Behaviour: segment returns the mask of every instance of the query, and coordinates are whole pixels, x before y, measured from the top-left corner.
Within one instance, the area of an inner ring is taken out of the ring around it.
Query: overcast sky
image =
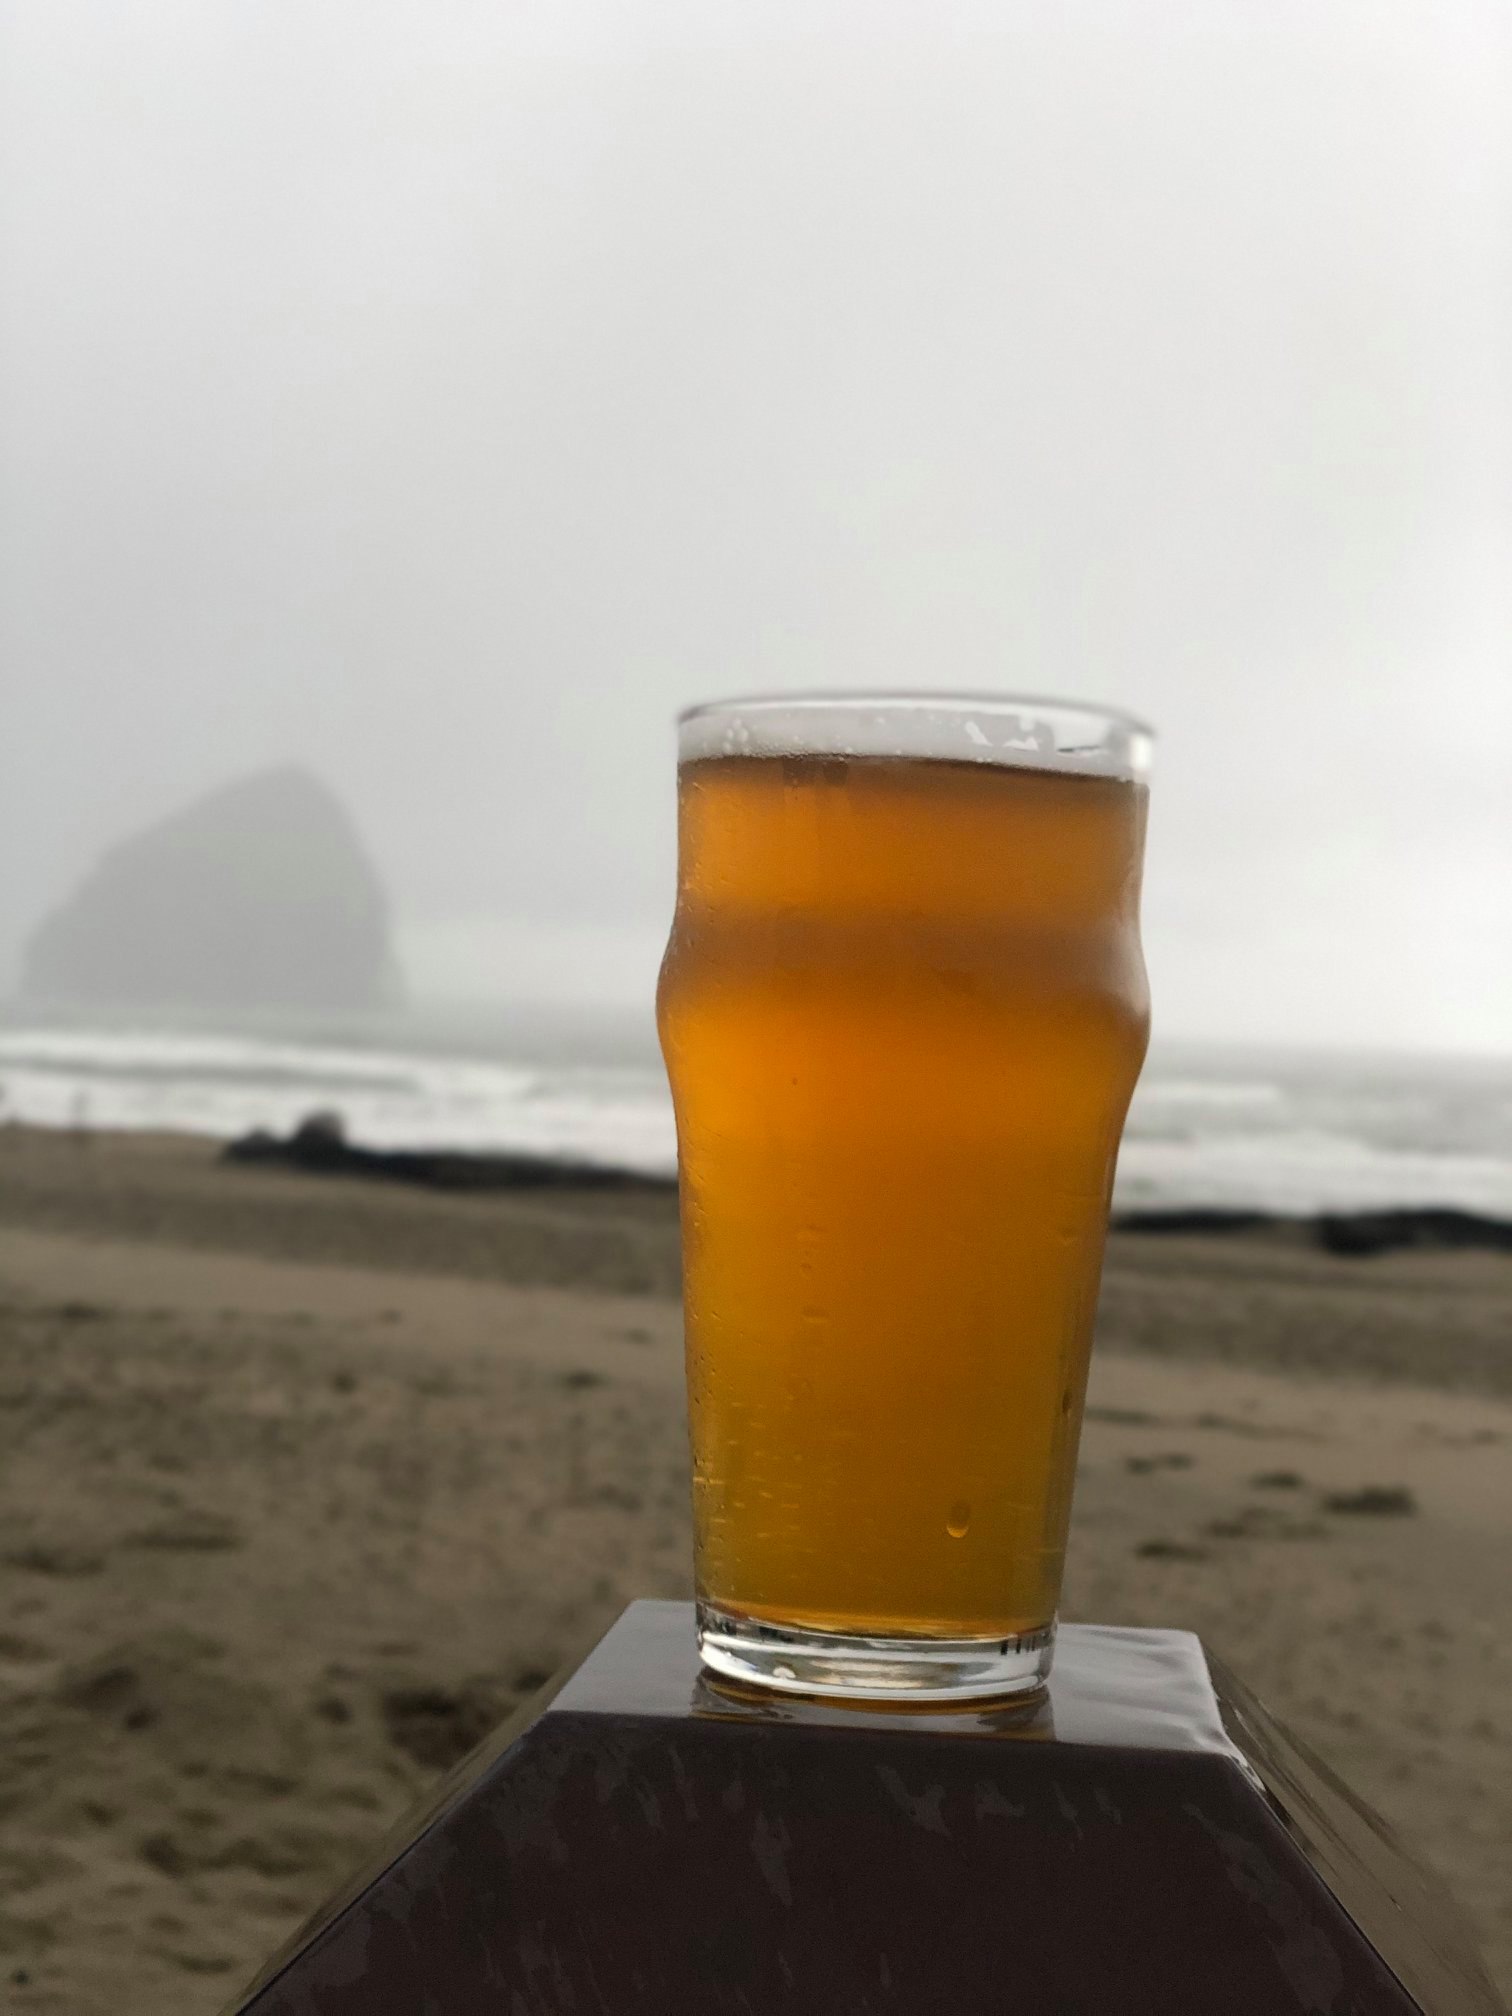
[[[273,760],[303,759],[347,799],[389,882],[421,989],[645,994],[671,901],[674,707],[721,691],[820,684],[999,686],[1121,701],[1159,724],[1145,933],[1160,1027],[1172,1034],[1508,1049],[1512,1035],[1512,35],[1503,0],[960,0],[485,0],[0,0],[0,960],[110,841],[214,783]]]

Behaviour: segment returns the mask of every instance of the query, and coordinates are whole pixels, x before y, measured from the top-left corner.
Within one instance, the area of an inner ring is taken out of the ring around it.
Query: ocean
[[[365,1027],[193,1027],[124,1020],[114,1025],[29,1019],[15,1008],[0,1021],[0,1119],[59,1128],[176,1130],[229,1139],[256,1128],[285,1131],[316,1110],[338,1112],[352,1141],[373,1146],[532,1152],[669,1177],[675,1170],[675,1136],[668,1092],[647,1026],[584,1014],[416,1014]],[[1400,1206],[1453,1206],[1512,1220],[1512,1060],[1371,1057],[1156,1043],[1134,1100],[1119,1163],[1115,1200],[1120,1209],[1187,1207],[1254,1208],[1291,1215]]]

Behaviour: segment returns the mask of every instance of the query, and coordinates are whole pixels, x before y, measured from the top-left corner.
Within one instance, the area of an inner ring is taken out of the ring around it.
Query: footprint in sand
[[[212,1725],[243,1734],[260,1701],[255,1692],[238,1688],[218,1666],[225,1649],[217,1640],[172,1627],[120,1644],[64,1671],[56,1685],[53,1696],[59,1705],[137,1733],[165,1725],[183,1727]]]
[[[64,1705],[119,1724],[130,1731],[151,1727],[158,1718],[158,1710],[146,1697],[141,1675],[132,1664],[101,1662],[65,1678],[57,1690],[58,1698]]]
[[[34,1850],[20,1848],[0,1850],[0,1897],[18,1897],[47,1884],[76,1882],[85,1867],[77,1858],[44,1847]]]
[[[1142,1542],[1133,1550],[1138,1558],[1179,1562],[1200,1562],[1209,1559],[1208,1549],[1186,1543],[1157,1538]]]
[[[104,1557],[98,1551],[69,1543],[38,1541],[8,1552],[3,1557],[6,1565],[25,1572],[62,1578],[88,1576],[100,1573],[105,1565]]]
[[[1210,1537],[1225,1539],[1294,1540],[1327,1537],[1327,1528],[1318,1521],[1298,1521],[1266,1506],[1246,1506],[1235,1516],[1209,1521],[1202,1530]]]
[[[1322,1502],[1324,1510],[1335,1514],[1386,1517],[1415,1515],[1419,1509],[1413,1493],[1407,1487],[1370,1485],[1354,1491],[1336,1492],[1325,1495]]]
[[[390,1741],[414,1761],[431,1769],[445,1769],[465,1756],[505,1718],[513,1704],[506,1696],[483,1683],[472,1683],[453,1689],[432,1685],[392,1688],[381,1696],[380,1707]]]
[[[211,1977],[231,1973],[237,1964],[235,1960],[223,1956],[202,1954],[179,1951],[168,1951],[163,1955],[183,1971],[193,1975]]]
[[[1319,1430],[1291,1424],[1268,1425],[1210,1411],[1197,1414],[1193,1425],[1200,1429],[1228,1433],[1254,1440],[1275,1439],[1320,1442],[1332,1439]]]
[[[239,1549],[246,1544],[245,1536],[234,1521],[209,1514],[191,1512],[160,1524],[128,1535],[124,1544],[136,1548],[191,1552],[218,1552]]]
[[[1179,1471],[1191,1468],[1194,1459],[1189,1455],[1179,1451],[1159,1454],[1129,1456],[1125,1463],[1126,1470],[1133,1474],[1147,1474],[1163,1470]]]
[[[48,1648],[37,1641],[16,1633],[0,1632],[0,1662],[16,1665],[33,1665],[47,1662],[53,1655]]]
[[[276,1882],[304,1875],[321,1867],[323,1843],[306,1828],[295,1825],[271,1828],[259,1833],[236,1834],[230,1841],[213,1837],[197,1839],[187,1832],[155,1831],[137,1843],[137,1858],[158,1873],[182,1880],[208,1872],[246,1873]]]

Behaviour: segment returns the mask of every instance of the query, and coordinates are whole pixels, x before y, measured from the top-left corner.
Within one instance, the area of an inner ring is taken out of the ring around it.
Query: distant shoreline
[[[648,1201],[676,1174],[675,1120],[655,1049],[632,1048],[562,1025],[552,1046],[516,1029],[408,1024],[336,1028],[10,1027],[0,1011],[0,1119],[69,1132],[182,1133],[222,1144],[260,1130],[286,1136],[313,1115],[335,1115],[348,1141],[446,1162],[390,1174],[459,1188],[504,1178],[560,1186],[563,1162],[574,1187],[621,1185],[631,1171]],[[1242,1237],[1249,1213],[1273,1214],[1279,1223],[1330,1214],[1382,1214],[1404,1207],[1470,1214],[1470,1219],[1512,1222],[1512,1063],[1455,1070],[1426,1060],[1385,1071],[1362,1057],[1348,1066],[1234,1049],[1205,1057],[1168,1047],[1144,1074],[1125,1130],[1113,1208],[1137,1221],[1166,1212],[1223,1209]],[[1444,1223],[1421,1236],[1461,1238],[1467,1227]]]
[[[348,1141],[334,1117],[314,1116],[285,1136],[259,1129],[229,1142],[222,1153],[228,1162],[413,1185],[435,1190],[470,1193],[540,1189],[672,1192],[676,1179],[563,1156],[372,1148]],[[1427,1205],[1300,1214],[1254,1209],[1207,1207],[1145,1208],[1115,1212],[1113,1229],[1134,1234],[1200,1236],[1300,1231],[1326,1252],[1351,1259],[1410,1248],[1512,1252],[1512,1221],[1460,1208]]]

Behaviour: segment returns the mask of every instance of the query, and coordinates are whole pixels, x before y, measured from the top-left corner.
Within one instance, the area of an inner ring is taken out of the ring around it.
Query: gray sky
[[[433,0],[0,0],[0,959],[109,841],[217,781],[270,760],[305,759],[356,811],[392,888],[421,986],[631,995],[647,987],[671,900],[672,708],[721,690],[823,684],[995,685],[1123,701],[1162,727],[1147,878],[1147,940],[1159,1026],[1173,1034],[1507,1049],[1512,1001],[1512,23],[1494,0],[1054,0],[559,1],[534,7]]]

